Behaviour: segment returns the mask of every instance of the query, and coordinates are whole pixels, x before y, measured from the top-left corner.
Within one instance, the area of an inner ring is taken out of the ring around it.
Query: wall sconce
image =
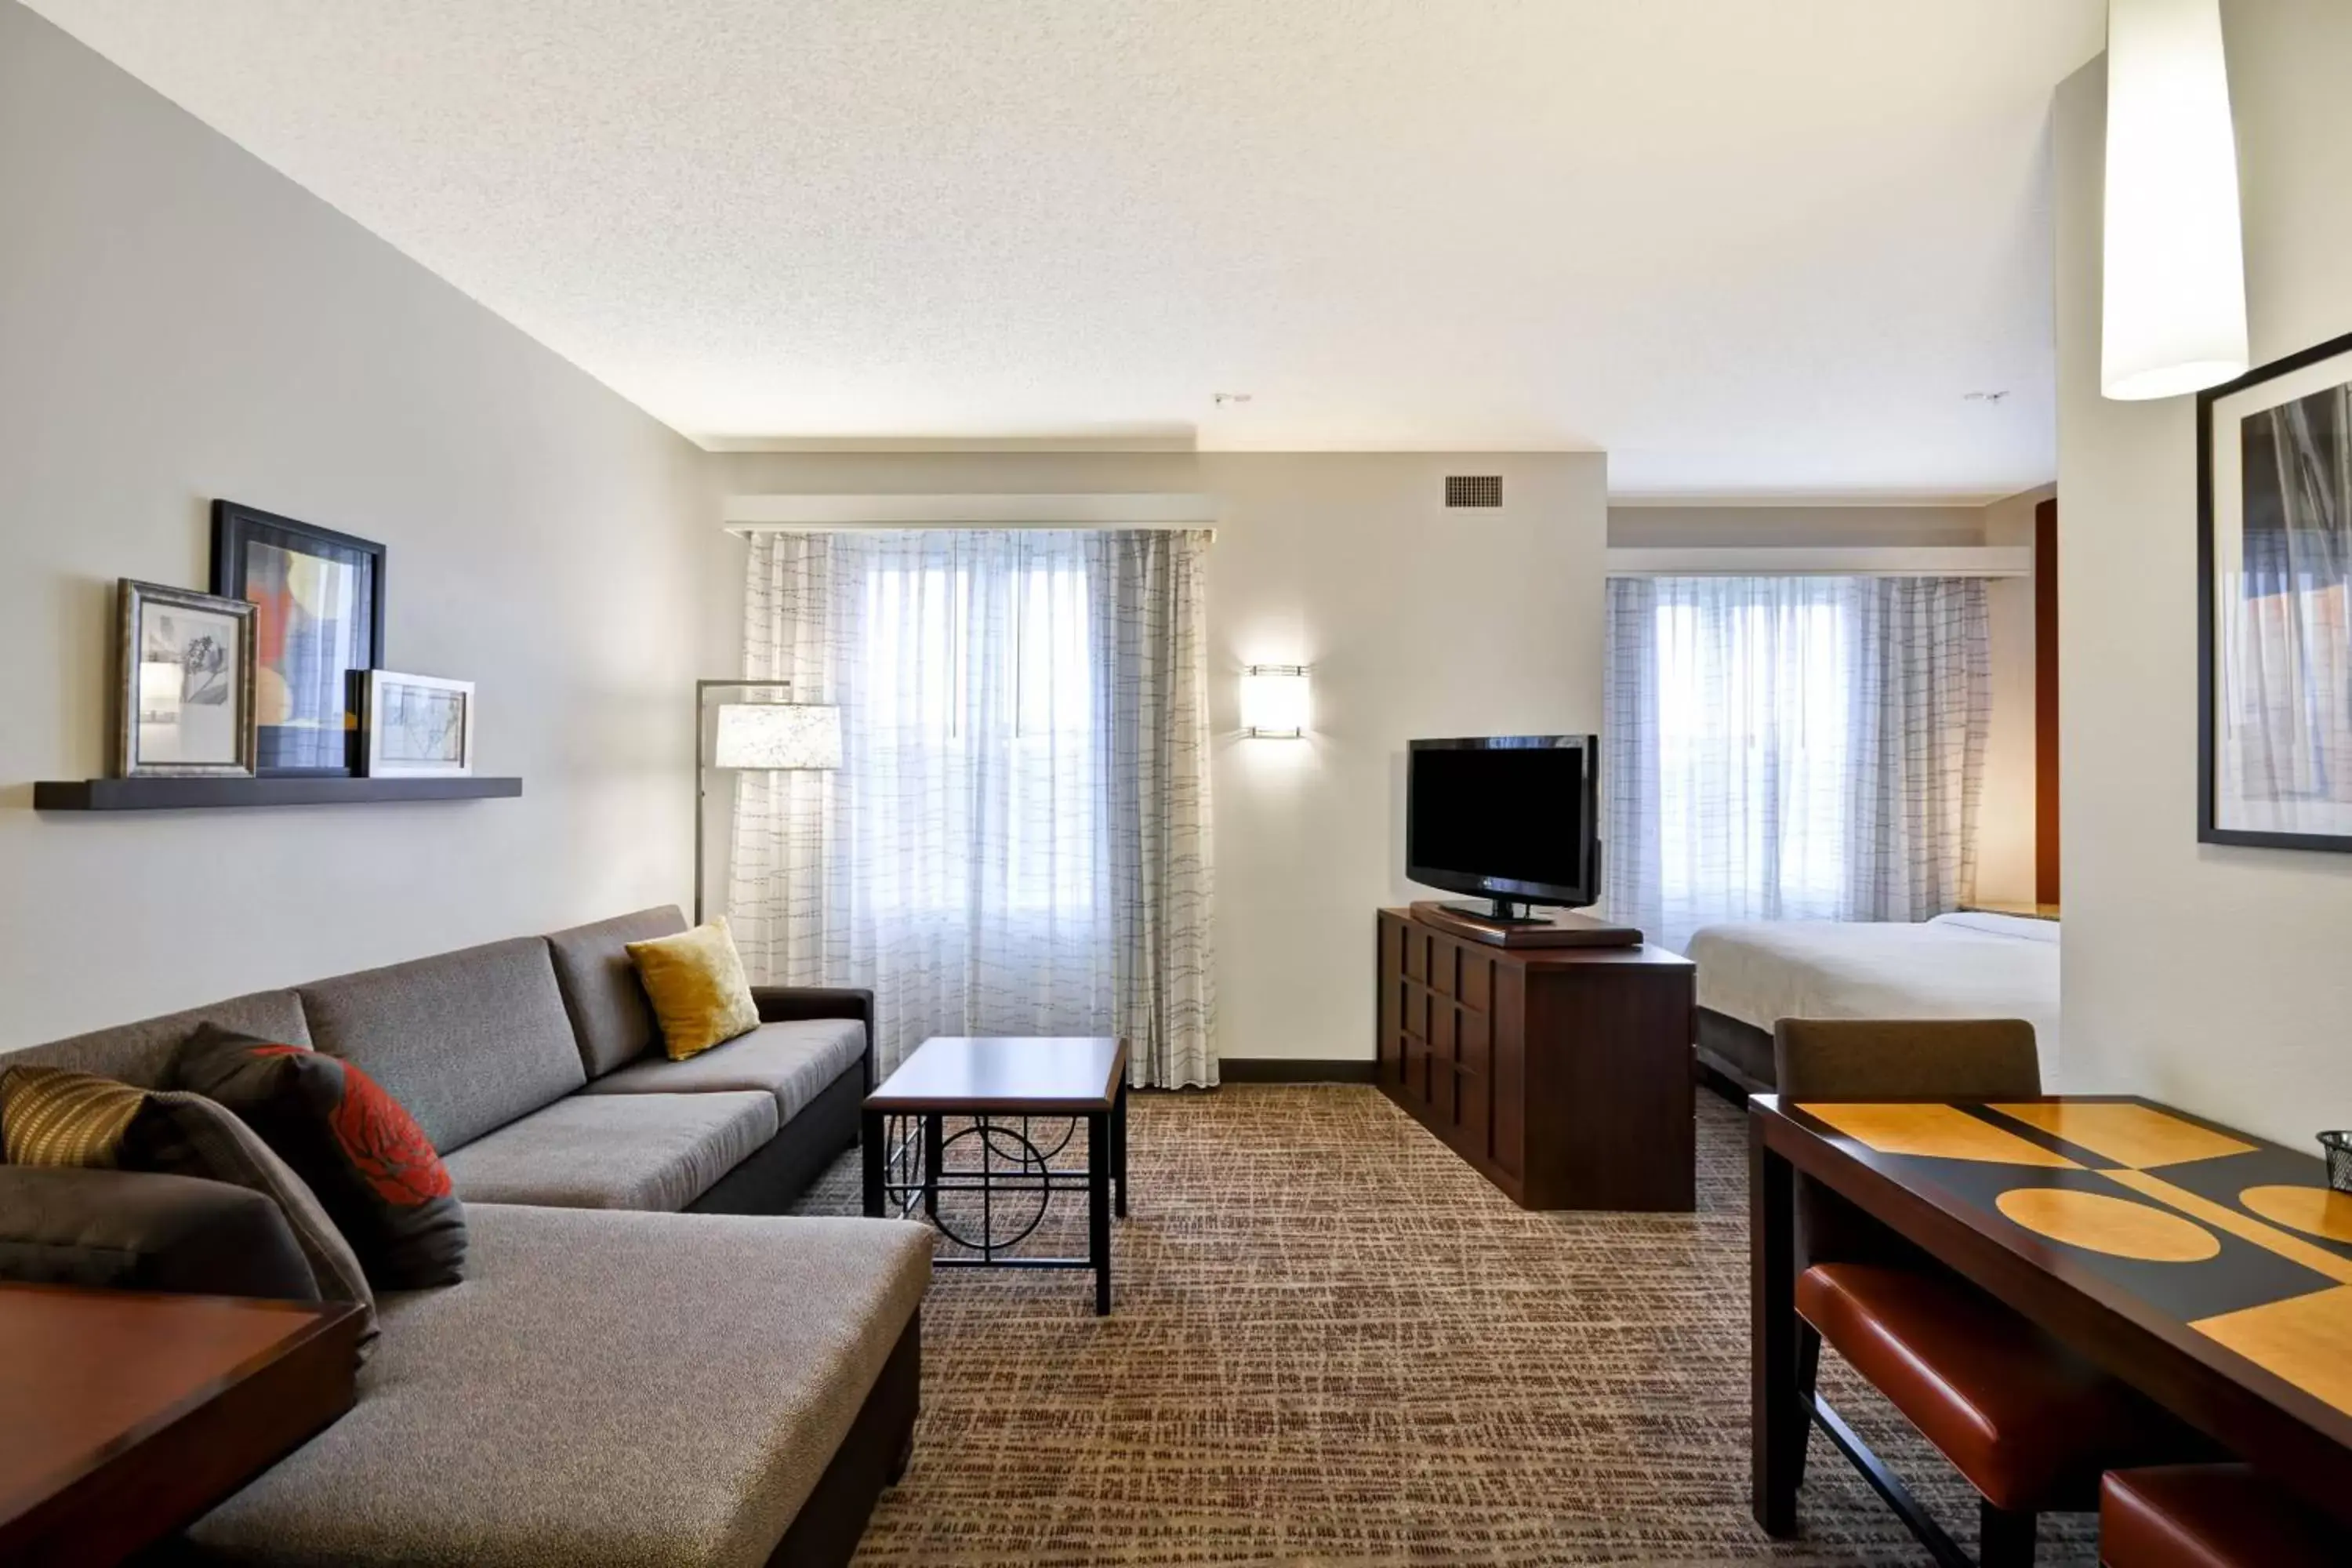
[[[1244,669],[1240,690],[1242,721],[1245,735],[1259,738],[1302,738],[1308,720],[1308,692],[1307,668],[1300,665],[1250,665]]]
[[[2139,400],[2176,396],[2227,382],[2245,373],[2249,361],[2238,169],[2219,0],[2110,0],[2104,224],[2102,390],[2109,399]]]

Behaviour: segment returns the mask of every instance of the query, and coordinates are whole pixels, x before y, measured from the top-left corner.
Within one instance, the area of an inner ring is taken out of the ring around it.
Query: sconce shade
[[[1241,712],[1244,728],[1251,737],[1296,738],[1303,736],[1308,719],[1309,691],[1307,667],[1292,665],[1254,665],[1245,668],[1241,683]]]
[[[2232,380],[2249,365],[2238,167],[2218,0],[2110,0],[2104,237],[2102,389],[2109,399],[2139,400],[2179,395]]]
[[[843,745],[839,708],[826,704],[720,704],[710,765],[720,770],[831,770],[842,767]]]

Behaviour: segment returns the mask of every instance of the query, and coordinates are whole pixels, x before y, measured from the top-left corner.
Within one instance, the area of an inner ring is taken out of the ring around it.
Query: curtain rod
[[[1906,576],[2011,578],[2032,575],[2032,546],[1707,546],[1611,547],[1605,552],[1606,574],[1614,577],[1727,575],[1764,576],[1792,575]]]
[[[1062,493],[1031,494],[779,494],[728,496],[723,504],[722,525],[727,531],[746,536],[761,531],[934,528],[1076,529],[1208,529],[1213,532],[1219,510],[1214,497],[1168,492]]]

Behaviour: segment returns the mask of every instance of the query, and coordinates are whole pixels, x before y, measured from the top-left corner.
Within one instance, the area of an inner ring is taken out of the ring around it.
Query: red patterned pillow
[[[360,1258],[371,1283],[379,1289],[408,1289],[452,1284],[462,1279],[467,1239],[463,1212],[436,1150],[404,1107],[355,1064],[306,1047],[266,1042],[206,1025],[182,1048],[175,1065],[180,1085],[229,1107],[308,1184]]]

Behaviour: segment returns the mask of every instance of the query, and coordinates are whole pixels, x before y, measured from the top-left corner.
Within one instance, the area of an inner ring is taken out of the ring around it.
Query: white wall
[[[1598,731],[1601,718],[1602,552],[1607,524],[1604,459],[1599,455],[1224,454],[1118,456],[738,456],[718,460],[726,493],[1176,490],[1210,492],[1223,507],[1208,581],[1221,1052],[1227,1057],[1370,1058],[1374,1046],[1373,910],[1427,892],[1402,879],[1403,742],[1417,735]],[[1238,736],[1238,672],[1251,662],[1306,663],[1312,668],[1313,731],[1303,742],[1247,740]],[[1501,512],[1444,512],[1440,504],[1444,475],[1500,473],[1507,505]],[[740,618],[740,548],[713,552],[711,616],[732,634]],[[710,654],[731,661],[731,641]]]
[[[1848,507],[1786,505],[1642,506],[1619,503],[1609,508],[1609,543],[1622,547],[1777,546],[1814,547],[1900,546],[1912,547],[1972,546],[1983,544],[1984,510],[1971,506]]]
[[[2200,846],[2196,841],[2195,420],[2193,399],[2116,404],[2098,395],[2101,144],[2104,132],[2104,68],[2095,63],[2063,83],[2057,96],[2057,231],[2061,472],[2061,584],[2064,1088],[2140,1091],[2297,1145],[2317,1129],[2352,1125],[2352,1060],[2344,1021],[2351,1013],[2352,856]],[[2224,12],[2242,170],[2252,350],[2258,364],[2352,330],[2352,100],[2342,89],[2352,49],[2352,8],[2336,0],[2226,0]]]
[[[691,446],[27,11],[0,4],[0,640],[12,671],[0,725],[0,1049],[227,994],[684,897],[689,822],[683,747],[707,477]],[[520,801],[101,816],[34,814],[29,781],[105,772],[112,584],[121,576],[205,587],[208,499],[233,498],[387,543],[389,663],[478,681],[482,771],[524,776]]]

